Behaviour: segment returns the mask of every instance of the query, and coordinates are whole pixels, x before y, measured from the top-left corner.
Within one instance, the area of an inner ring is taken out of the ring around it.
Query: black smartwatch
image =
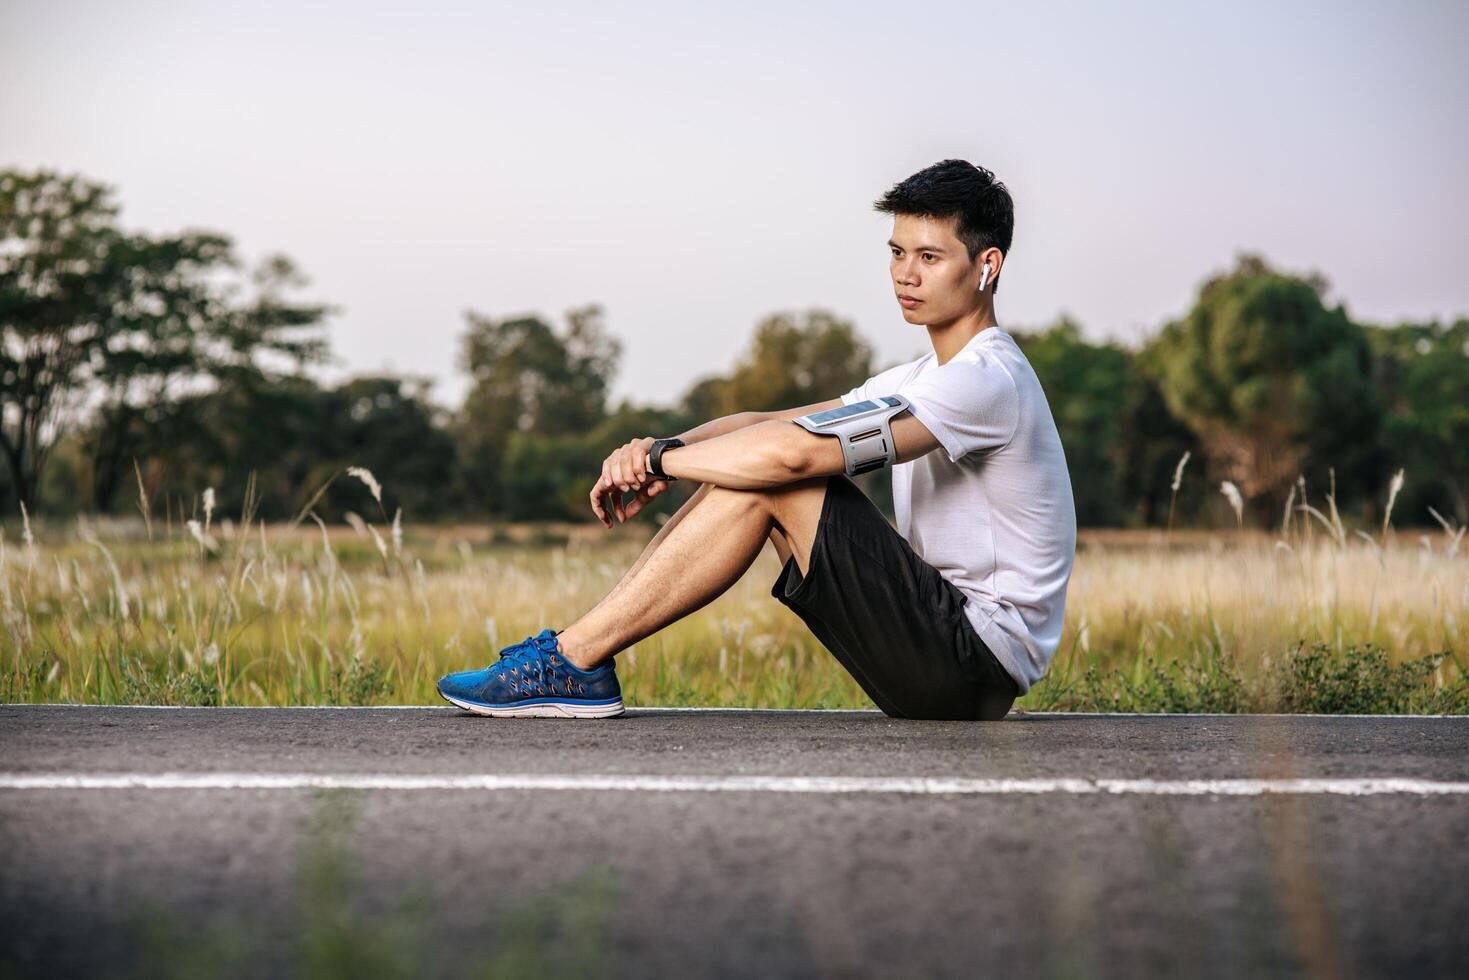
[[[661,461],[661,456],[666,449],[676,448],[686,445],[681,439],[675,438],[655,439],[650,448],[649,455],[649,468],[654,476],[665,481],[673,481],[679,478],[668,475],[662,470]]]

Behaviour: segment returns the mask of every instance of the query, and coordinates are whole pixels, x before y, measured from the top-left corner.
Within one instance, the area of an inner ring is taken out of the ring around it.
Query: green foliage
[[[415,937],[427,920],[427,896],[422,890],[406,892],[395,914],[370,918],[360,914],[354,901],[357,879],[351,845],[363,802],[361,795],[349,791],[333,790],[322,793],[301,834],[297,849],[297,878],[302,914],[298,943],[302,975],[315,978],[374,976],[411,978],[419,975]]]
[[[364,706],[391,696],[397,687],[383,664],[375,660],[369,660],[353,656],[345,666],[333,667],[324,693],[326,703],[332,705]]]
[[[1155,341],[1161,391],[1170,410],[1198,436],[1217,474],[1237,484],[1247,500],[1268,495],[1272,507],[1302,472],[1333,464],[1339,475],[1358,472],[1375,442],[1381,408],[1371,375],[1371,352],[1362,328],[1350,320],[1341,306],[1328,309],[1321,300],[1327,284],[1317,276],[1301,278],[1274,271],[1260,256],[1241,255],[1234,270],[1206,281],[1195,305],[1183,319],[1167,324]]]
[[[41,699],[48,681],[48,674],[51,665],[44,658],[18,658],[8,669],[0,670],[0,703],[24,703]]]
[[[757,325],[750,346],[729,376],[707,378],[695,384],[684,396],[682,409],[699,422],[743,411],[779,411],[837,397],[871,377],[872,352],[850,323],[820,309],[808,311],[800,323],[791,313],[776,313]]]
[[[1086,667],[1078,679],[1054,678],[1043,684],[1044,690],[1034,706],[1045,710],[1165,713],[1233,713],[1245,711],[1248,694],[1244,679],[1232,660],[1216,649],[1201,662],[1172,661],[1161,665],[1151,656],[1136,661],[1131,670],[1114,669],[1103,671],[1093,664]]]
[[[120,230],[111,188],[76,175],[0,169],[0,409],[0,440],[13,494],[34,507],[40,475],[60,423],[81,391],[95,396],[86,436],[95,504],[106,510],[135,457],[167,446],[154,440],[178,406],[172,391],[202,378],[247,374],[268,378],[261,355],[283,355],[302,367],[325,357],[325,339],[314,331],[330,307],[289,304],[283,291],[305,283],[288,257],[269,256],[253,273],[254,297],[243,301],[230,272],[239,266],[230,237],[205,230],[157,237]]]
[[[295,843],[295,898],[292,925],[279,949],[269,945],[275,936],[262,935],[257,916],[220,912],[200,922],[156,906],[123,911],[142,955],[138,975],[167,978],[263,976],[284,969],[288,975],[323,980],[360,977],[393,978],[450,975],[497,980],[532,977],[597,977],[622,887],[619,873],[608,863],[593,863],[572,878],[541,890],[481,903],[495,912],[474,930],[481,938],[445,943],[443,915],[428,881],[410,881],[386,909],[369,910],[365,903],[355,843],[366,797],[356,791],[333,789],[317,793]],[[124,963],[120,975],[133,976]]]
[[[1055,325],[1039,333],[1014,332],[1015,337],[1052,401],[1052,413],[1066,453],[1078,523],[1087,526],[1121,524],[1126,509],[1121,492],[1120,448],[1131,356],[1116,344],[1090,344],[1081,338],[1079,324],[1064,315]]]
[[[234,478],[238,472],[255,472],[259,517],[276,520],[295,516],[307,502],[321,519],[337,522],[348,510],[377,523],[389,522],[398,508],[420,520],[454,512],[463,505],[457,495],[453,440],[441,411],[428,400],[429,382],[388,376],[360,376],[326,389],[307,377],[286,378],[267,384],[244,378],[181,401],[177,420],[166,427],[169,465],[141,468],[149,499],[191,502],[202,487],[216,487],[218,513],[239,515],[244,505],[245,481]],[[361,481],[341,478],[348,466],[362,466],[374,473],[383,486],[382,510]]]
[[[635,438],[671,436],[689,427],[686,417],[667,410],[635,407],[625,401],[589,432],[550,436],[518,431],[511,435],[501,476],[503,495],[506,505],[505,516],[513,520],[559,520],[588,521],[594,519],[588,496],[600,473],[603,461],[615,448]],[[643,514],[670,513],[686,495],[670,492],[655,499]]]
[[[1196,663],[1178,659],[1161,665],[1151,656],[1137,658],[1129,668],[1102,669],[1090,663],[1076,676],[1056,667],[1025,701],[1032,710],[1091,711],[1165,713],[1252,713],[1276,711],[1319,714],[1469,714],[1469,677],[1463,670],[1441,671],[1450,653],[1440,651],[1393,665],[1384,650],[1372,645],[1350,646],[1339,653],[1326,643],[1301,644],[1286,652],[1274,668],[1247,679],[1236,662],[1216,647]]]
[[[508,465],[511,443],[515,436],[553,437],[587,432],[603,420],[607,392],[621,354],[621,342],[606,335],[600,324],[601,307],[594,305],[568,312],[568,329],[561,335],[537,317],[518,317],[496,320],[471,312],[467,316],[469,327],[463,339],[460,366],[472,378],[472,385],[454,423],[471,503],[495,513],[506,513],[512,501],[502,475]],[[590,491],[593,474],[584,471],[585,493]]]
[[[1403,467],[1413,477],[1405,487],[1401,505],[1407,513],[1422,514],[1431,506],[1442,514],[1453,515],[1460,525],[1469,524],[1469,319],[1460,318],[1449,324],[1434,322],[1423,324],[1405,323],[1391,328],[1369,327],[1367,333],[1377,354],[1377,383],[1389,408],[1382,441],[1387,453],[1386,470]]]
[[[1436,685],[1436,674],[1450,654],[1446,651],[1392,665],[1383,649],[1372,646],[1351,649],[1339,656],[1324,643],[1315,643],[1308,648],[1303,643],[1283,662],[1279,688],[1283,710],[1294,713],[1346,714],[1457,713],[1469,712],[1469,680],[1461,670],[1456,683],[1443,687]]]
[[[190,706],[218,706],[223,701],[217,675],[211,667],[183,667],[175,670],[167,664],[158,669],[146,665],[138,654],[120,656],[118,665],[119,703],[130,704]]]
[[[471,380],[467,396],[454,410],[433,404],[425,379],[367,375],[326,387],[304,373],[329,357],[322,323],[334,308],[295,299],[308,282],[287,256],[271,254],[246,271],[229,236],[208,230],[149,235],[121,228],[113,188],[73,173],[0,169],[0,510],[51,514],[157,508],[168,522],[196,516],[203,487],[216,487],[220,515],[239,512],[248,473],[256,476],[261,518],[296,517],[307,505],[329,522],[349,511],[383,522],[400,508],[413,520],[486,515],[531,520],[593,520],[586,498],[606,454],[633,437],[672,435],[725,414],[786,409],[836,397],[875,373],[872,349],[850,322],[824,309],[773,313],[756,325],[748,347],[727,373],[706,375],[681,394],[656,392],[660,405],[606,404],[623,345],[605,332],[596,303],[569,310],[559,330],[531,313],[497,318],[468,312],[458,365]],[[1469,320],[1365,328],[1325,301],[1324,278],[1280,272],[1258,255],[1242,253],[1232,269],[1205,280],[1192,307],[1139,349],[1088,340],[1069,316],[1040,331],[1014,331],[1041,380],[1067,454],[1080,525],[1164,524],[1170,513],[1172,472],[1185,451],[1195,456],[1177,497],[1179,523],[1222,501],[1212,488],[1229,478],[1249,500],[1247,520],[1274,525],[1298,476],[1314,489],[1334,479],[1337,504],[1375,525],[1387,479],[1399,467],[1408,475],[1396,512],[1417,523],[1469,524]],[[890,472],[874,471],[856,481],[881,509],[892,515]],[[369,468],[385,488],[382,512],[358,482],[338,479],[349,465]],[[670,513],[683,499],[677,490],[654,500],[651,511]]]

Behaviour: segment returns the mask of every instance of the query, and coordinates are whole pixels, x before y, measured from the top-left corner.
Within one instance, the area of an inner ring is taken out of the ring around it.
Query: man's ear
[[[1004,262],[1004,253],[997,248],[992,247],[981,253],[980,261],[988,266],[988,272],[987,283],[991,286],[996,283]]]

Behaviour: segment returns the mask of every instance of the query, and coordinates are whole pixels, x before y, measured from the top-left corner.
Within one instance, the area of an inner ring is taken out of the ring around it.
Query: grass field
[[[446,671],[484,665],[500,649],[541,629],[565,625],[609,591],[657,527],[651,520],[617,527],[394,527],[386,522],[335,527],[214,521],[207,516],[189,529],[138,520],[80,520],[61,527],[9,522],[0,539],[0,595],[4,624],[0,664],[0,700],[249,705],[440,703],[432,684]],[[1050,675],[1020,701],[1023,708],[1142,711],[1469,711],[1469,678],[1463,658],[1469,636],[1469,561],[1460,531],[1349,533],[1335,519],[1296,523],[1284,536],[1253,532],[1082,532],[1070,587],[1065,632]],[[628,704],[796,707],[872,707],[865,695],[796,617],[768,596],[778,565],[769,548],[740,582],[708,607],[618,655],[619,672]]]

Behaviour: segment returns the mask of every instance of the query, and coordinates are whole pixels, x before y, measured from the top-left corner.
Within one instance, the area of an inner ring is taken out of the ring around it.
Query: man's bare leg
[[[594,606],[594,610],[604,603],[617,600],[630,582],[634,580],[651,555],[656,551],[672,530],[704,497],[713,485],[705,483],[700,486],[663,525],[609,593]],[[780,527],[773,524],[769,537],[782,568],[791,557],[791,550]]]
[[[563,652],[577,666],[589,668],[712,601],[743,575],[767,540],[772,541],[783,562],[793,556],[804,575],[826,492],[826,476],[764,490],[739,490],[705,485],[655,537],[636,564],[610,594],[559,635]]]
[[[700,486],[663,525],[648,543],[638,557],[608,594],[597,605],[613,600],[622,593],[630,581],[634,579],[652,554],[656,551],[669,534],[684,518],[707,494],[712,485],[707,483]]]

